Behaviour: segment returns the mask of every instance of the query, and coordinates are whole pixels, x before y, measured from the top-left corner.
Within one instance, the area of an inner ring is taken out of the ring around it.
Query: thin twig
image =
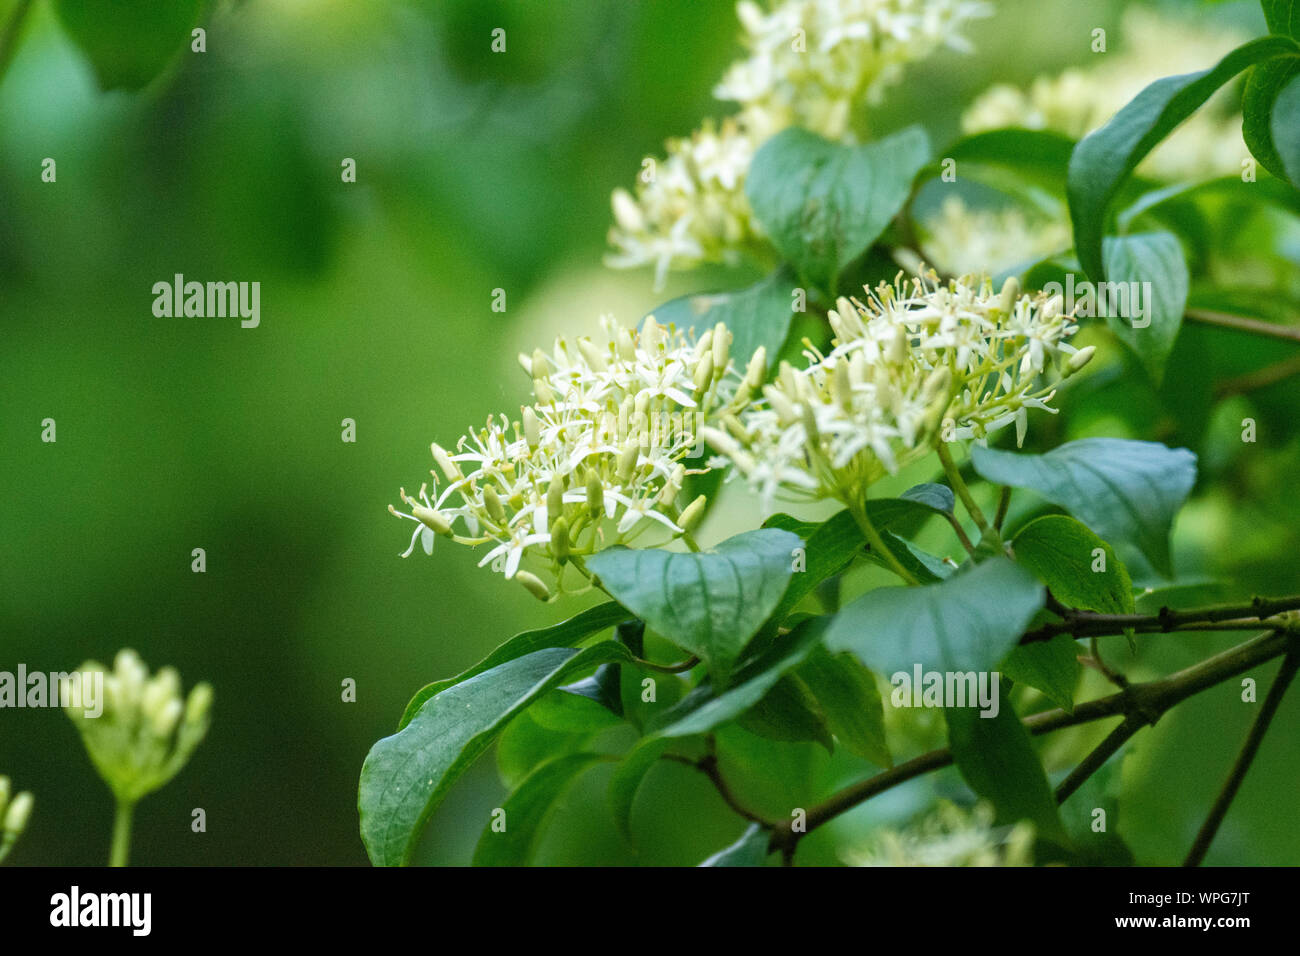
[[[1137,717],[1129,716],[1112,731],[1067,777],[1058,787],[1055,793],[1057,803],[1063,803],[1125,743],[1145,725],[1145,721]]]
[[[1300,354],[1288,359],[1219,383],[1214,390],[1215,397],[1220,399],[1226,397],[1244,394],[1276,384],[1300,373]]]
[[[1185,313],[1185,320],[1291,341],[1300,342],[1300,327],[1277,324],[1257,319],[1206,309],[1188,309]]]
[[[1234,622],[1256,628],[1259,622],[1284,612],[1300,610],[1300,594],[1276,599],[1254,598],[1249,604],[1219,605],[1177,612],[1165,606],[1154,614],[1108,614],[1066,609],[1062,621],[1049,623],[1024,633],[1021,644],[1049,640],[1060,634],[1069,634],[1076,637],[1105,636],[1124,633],[1127,629],[1142,632],[1168,632],[1183,629],[1197,629],[1197,625]]]

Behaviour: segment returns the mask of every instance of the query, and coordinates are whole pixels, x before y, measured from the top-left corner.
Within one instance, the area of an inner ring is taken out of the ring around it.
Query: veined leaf
[[[1183,250],[1177,238],[1168,231],[1106,238],[1104,246],[1107,298],[1112,299],[1111,291],[1122,292],[1119,309],[1114,301],[1109,301],[1104,318],[1109,328],[1140,360],[1157,387],[1162,380],[1165,366],[1183,321],[1190,281]],[[1125,309],[1122,299],[1126,296],[1129,300]]]
[[[848,750],[883,767],[891,766],[892,762],[885,736],[883,705],[874,675],[850,654],[831,654],[818,644],[795,672],[803,680],[821,706],[830,730]]]
[[[1105,613],[1132,613],[1134,609],[1133,586],[1127,569],[1108,543],[1075,519],[1060,515],[1048,515],[1034,520],[1021,529],[1012,542],[1017,563],[1031,571],[1050,588],[1054,596],[1067,606]]]

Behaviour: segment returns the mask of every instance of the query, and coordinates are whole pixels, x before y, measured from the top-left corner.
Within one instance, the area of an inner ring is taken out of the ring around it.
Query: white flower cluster
[[[482,559],[544,600],[553,595],[552,587],[520,564],[526,555],[535,555],[548,569],[558,590],[565,565],[613,544],[625,544],[655,524],[674,537],[688,533],[704,507],[703,496],[679,512],[676,501],[688,475],[706,472],[700,436],[701,422],[744,405],[765,376],[763,349],[751,359],[743,380],[730,359],[731,334],[721,322],[698,339],[648,317],[638,333],[605,319],[606,342],[557,340],[554,350],[519,357],[532,380],[536,401],[513,423],[505,415],[460,438],[454,454],[432,445],[436,465],[432,495],[427,483],[416,498],[400,492],[410,512],[389,511],[417,523],[406,557],[421,537],[427,552],[438,534],[468,545],[493,544]],[[700,467],[687,467],[690,458],[698,458]]]
[[[778,491],[815,499],[836,498],[851,506],[862,501],[869,484],[933,450],[939,442],[981,437],[1014,421],[1018,439],[1023,441],[1029,408],[1051,409],[1054,385],[1039,385],[1041,373],[1055,360],[1064,375],[1073,373],[1091,358],[1092,348],[1077,351],[1065,341],[1078,327],[1061,310],[1061,298],[1021,294],[1017,281],[1011,278],[998,293],[987,278],[962,277],[942,284],[933,272],[868,289],[865,302],[841,298],[829,317],[835,333],[833,350],[824,357],[809,346],[809,366],[798,370],[783,362],[777,377],[749,409],[722,419],[724,428],[706,428],[705,439],[747,479],[768,505]]]
[[[864,851],[846,853],[846,862],[853,866],[926,867],[973,867],[1032,866],[1032,852],[1035,830],[1032,824],[1023,821],[1010,827],[994,827],[994,812],[987,803],[979,803],[968,812],[945,800],[935,812],[913,827],[901,832],[887,829],[878,830],[871,846]]]
[[[609,265],[620,268],[654,265],[657,289],[671,268],[689,268],[705,262],[733,262],[764,239],[743,192],[751,157],[768,138],[790,125],[802,126],[832,140],[853,142],[852,115],[857,104],[877,102],[885,88],[899,81],[904,65],[924,58],[943,47],[964,48],[958,32],[972,18],[988,15],[990,5],[976,0],[782,0],[768,12],[750,0],[742,0],[737,7],[749,56],[732,65],[714,92],[718,99],[740,103],[740,113],[718,124],[709,121],[690,138],[669,140],[665,159],[648,161],[634,194],[622,189],[614,190]]]
[[[750,0],[742,0],[737,7],[749,56],[731,66],[714,92],[718,99],[740,103],[744,114],[755,118],[748,124],[755,135],[765,138],[790,125],[797,125],[836,141],[851,136],[852,111],[861,104],[878,104],[884,90],[900,81],[905,65],[924,59],[944,47],[966,52],[971,50],[958,31],[972,19],[990,14],[990,4],[968,0],[786,0],[768,12]]]
[[[152,677],[135,651],[126,648],[116,655],[112,671],[91,660],[81,666],[81,673],[104,672],[103,713],[90,717],[81,703],[73,700],[68,685],[61,686],[61,703],[79,731],[93,764],[120,802],[131,804],[166,784],[183,768],[209,728],[213,690],[206,682],[194,685],[187,698],[182,697],[179,673],[171,667],[163,667]]]
[[[1169,18],[1149,10],[1134,7],[1126,12],[1120,28],[1121,50],[1097,54],[1096,66],[1070,68],[1054,76],[1040,77],[1024,90],[1005,84],[995,85],[975,100],[962,117],[962,127],[967,134],[1007,127],[1053,130],[1077,139],[1103,125],[1148,84],[1163,77],[1206,69],[1248,38],[1219,24],[1212,27]],[[1169,180],[1236,173],[1248,152],[1241,137],[1241,114],[1230,107],[1230,92],[1224,89],[1183,124],[1139,165],[1138,172]]]
[[[927,216],[920,225],[920,246],[926,260],[944,274],[959,275],[980,273],[999,274],[1069,248],[1072,244],[1071,230],[1065,219],[1032,214],[1017,206],[1006,206],[995,208],[970,207],[960,196],[949,196],[944,199],[937,213]]]
[[[5,776],[0,776],[0,862],[5,858],[26,828],[34,802],[31,792],[20,792],[11,796],[10,779]]]

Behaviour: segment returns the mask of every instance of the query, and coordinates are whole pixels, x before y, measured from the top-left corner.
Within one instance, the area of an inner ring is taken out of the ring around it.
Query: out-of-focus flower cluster
[[[514,422],[503,416],[460,438],[453,453],[432,445],[436,465],[432,490],[427,483],[415,497],[400,492],[410,512],[390,511],[417,524],[406,557],[421,538],[427,552],[438,534],[468,545],[493,544],[481,559],[545,600],[561,589],[563,566],[613,544],[625,544],[654,525],[675,537],[688,532],[704,508],[703,495],[679,512],[676,502],[687,476],[707,471],[699,430],[704,421],[743,407],[765,376],[763,349],[751,358],[742,378],[730,358],[731,334],[721,322],[696,340],[693,335],[647,318],[638,333],[605,319],[605,342],[556,340],[554,350],[519,357],[532,382],[536,401]],[[552,579],[550,584],[520,566],[526,555],[534,556]]]
[[[941,203],[938,212],[923,219],[920,229],[920,247],[927,260],[945,275],[963,275],[985,272],[996,275],[1069,248],[1073,244],[1070,229],[1065,219],[1033,214],[1017,206],[1003,206],[995,208],[971,207],[961,197],[949,196]]]
[[[962,117],[963,131],[971,133],[1006,127],[1054,130],[1077,139],[1103,125],[1145,87],[1161,77],[1206,69],[1249,38],[1219,24],[1212,27],[1169,18],[1149,10],[1134,8],[1126,12],[1120,28],[1120,50],[1096,54],[1096,66],[1067,69],[1061,73],[1036,79],[1026,90],[1003,84],[991,87],[974,101]],[[1230,106],[1230,92],[1225,88],[1165,140],[1139,165],[1138,172],[1169,180],[1239,173],[1242,160],[1249,155],[1241,136],[1242,116]]]
[[[613,250],[606,260],[613,267],[655,266],[657,287],[671,268],[688,268],[706,262],[732,262],[764,238],[744,194],[744,182],[751,158],[764,141],[792,124],[837,141],[854,142],[854,106],[878,101],[886,88],[900,81],[904,65],[926,58],[944,47],[964,49],[959,32],[971,19],[989,14],[991,5],[975,0],[783,0],[767,11],[750,0],[742,0],[737,8],[748,56],[732,65],[714,92],[718,99],[739,103],[740,113],[719,124],[709,121],[691,137],[668,141],[666,158],[646,163],[634,194],[620,188],[613,193],[614,224],[608,236]]]
[[[999,293],[987,278],[964,277],[943,282],[932,272],[868,289],[864,301],[841,298],[829,317],[835,334],[832,351],[824,357],[809,345],[809,364],[801,370],[783,362],[775,380],[763,388],[763,398],[738,415],[724,416],[721,428],[705,428],[706,441],[743,475],[769,505],[778,491],[813,499],[836,498],[852,506],[861,502],[870,483],[931,451],[940,442],[982,437],[1013,422],[1022,441],[1030,407],[1049,410],[1056,386],[1041,383],[1042,373],[1054,363],[1061,374],[1069,375],[1091,359],[1092,349],[1076,351],[1066,340],[1077,328],[1057,297],[1021,294],[1017,281],[1009,279]]]
[[[213,690],[206,682],[194,685],[187,698],[182,696],[179,673],[172,667],[163,667],[152,677],[136,652],[126,648],[117,654],[111,671],[96,661],[87,661],[80,669],[81,674],[104,673],[103,712],[92,717],[66,684],[61,686],[61,704],[79,731],[91,761],[119,801],[131,804],[168,783],[185,765],[208,731]]]
[[[0,776],[0,862],[6,857],[25,829],[34,803],[33,795],[26,791],[11,795],[10,779],[5,776]]]
[[[1021,822],[1009,827],[993,827],[994,813],[989,804],[981,803],[967,811],[946,800],[930,815],[913,827],[900,831],[885,829],[876,831],[873,842],[866,849],[845,854],[845,861],[856,866],[923,867],[978,867],[1033,866],[1032,852],[1035,830],[1031,823]]]

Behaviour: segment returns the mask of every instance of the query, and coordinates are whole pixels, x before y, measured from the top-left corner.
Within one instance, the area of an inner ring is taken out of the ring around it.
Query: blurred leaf
[[[504,663],[449,688],[428,700],[404,729],[373,744],[362,767],[358,797],[361,837],[374,865],[406,865],[427,820],[450,787],[488,747],[512,717],[575,672],[610,661],[630,662],[631,656],[623,645],[609,641],[581,650],[570,648],[545,648]]]
[[[1132,613],[1134,608],[1132,583],[1127,569],[1114,552],[1110,545],[1077,520],[1062,515],[1049,515],[1034,520],[1024,527],[1013,540],[1016,562],[1034,573],[1062,603],[1070,607],[1105,613]],[[1103,570],[1096,570],[1098,549],[1102,552]]]
[[[624,837],[631,841],[631,816],[636,794],[646,775],[659,759],[677,742],[669,737],[643,738],[624,757],[612,776],[609,788],[609,796],[616,824]]]
[[[1067,833],[1085,865],[1130,866],[1134,861],[1133,854],[1118,834],[1119,816],[1119,795],[1121,787],[1123,761],[1127,751],[1121,749],[1088,778],[1060,807],[1060,814]]]
[[[586,695],[571,692],[562,687],[537,699],[529,710],[530,717],[543,727],[556,731],[593,733],[621,724],[621,718],[612,711],[608,703]],[[618,665],[601,665],[603,669]],[[618,687],[617,682],[613,688],[617,695]]]
[[[1299,170],[1295,169],[1294,141],[1296,124],[1300,123],[1294,93],[1288,92],[1300,76],[1300,59],[1287,57],[1268,61],[1254,67],[1247,80],[1242,98],[1243,120],[1243,137],[1253,156],[1272,174],[1295,185],[1300,185]]]
[[[1110,202],[1127,177],[1143,158],[1177,126],[1198,109],[1220,87],[1250,65],[1278,56],[1300,54],[1300,45],[1288,38],[1270,36],[1253,40],[1227,54],[1215,67],[1198,72],[1159,79],[1146,87],[1102,127],[1087,135],[1074,149],[1069,166],[1068,194],[1077,255],[1088,276],[1097,282],[1106,278],[1102,244]]]
[[[870,591],[840,611],[832,620],[823,643],[832,651],[850,650],[876,673],[887,676],[903,671],[910,674],[918,664],[923,670],[949,673],[992,671],[1016,643],[1026,625],[1044,602],[1044,588],[1027,572],[1004,558],[993,558],[939,583],[916,587],[891,587]]]
[[[1088,438],[1063,445],[1042,455],[1019,454],[977,446],[971,448],[971,460],[977,473],[989,481],[1021,488],[1029,488],[1073,514],[1108,541],[1131,541],[1163,574],[1170,574],[1169,537],[1171,525],[1196,480],[1196,455],[1185,449],[1171,449],[1158,443],[1106,438]]]
[[[818,701],[831,731],[848,750],[882,767],[890,767],[892,762],[885,735],[883,705],[874,675],[850,654],[833,655],[819,645],[814,647],[796,672]]]
[[[1068,712],[1073,712],[1075,691],[1081,670],[1075,640],[1067,635],[1059,635],[1049,641],[1040,641],[1016,646],[1000,665],[1001,672],[1012,681],[1033,687],[1044,693],[1051,701]]]
[[[707,662],[716,679],[729,671],[747,642],[759,630],[781,600],[793,573],[793,551],[804,544],[796,535],[777,529],[761,529],[732,537],[706,553],[673,553],[657,549],[610,548],[588,559],[587,568],[598,577],[602,586],[658,633]]]
[[[829,753],[833,753],[834,744],[825,713],[805,682],[793,674],[788,673],[781,676],[760,700],[740,715],[738,724],[750,732],[767,739],[792,742],[809,741],[821,744]]]
[[[770,838],[768,832],[757,824],[751,824],[736,842],[703,861],[699,866],[712,867],[754,867],[763,866],[767,857]]]
[[[976,794],[990,801],[996,810],[996,822],[1007,825],[1025,819],[1034,823],[1039,837],[1058,842],[1065,839],[1055,799],[1047,781],[1041,762],[1033,748],[1029,735],[1004,694],[997,715],[985,718],[975,707],[945,708],[950,744],[956,765],[962,777]]]
[[[136,90],[145,86],[159,74],[182,48],[189,49],[192,29],[199,25],[204,5],[203,0],[55,0],[54,6],[65,28],[90,61],[102,90],[119,89]]]
[[[600,754],[582,753],[557,758],[539,767],[508,797],[500,809],[504,811],[504,829],[496,832],[491,821],[483,830],[473,856],[473,866],[524,866],[530,863],[554,805],[578,775],[594,764],[610,758]]]
[[[929,157],[929,144],[923,129],[915,126],[876,142],[854,147],[833,144],[806,130],[790,127],[766,142],[754,157],[746,180],[746,194],[757,218],[782,256],[794,265],[801,279],[834,294],[841,271],[866,251],[905,204],[916,175]]]
[[[1129,290],[1127,308],[1115,308],[1115,301],[1109,302],[1104,319],[1114,334],[1139,357],[1154,382],[1158,385],[1163,377],[1165,365],[1182,324],[1189,287],[1189,275],[1182,248],[1177,238],[1168,232],[1160,232],[1107,238],[1104,243],[1107,282],[1113,285],[1119,283]],[[1139,310],[1144,326],[1138,327]],[[1100,313],[1103,304],[1099,301],[1096,307]]]
[[[498,647],[480,662],[455,677],[433,682],[420,689],[409,702],[398,725],[399,731],[409,723],[427,700],[446,689],[501,664],[543,648],[568,647],[600,631],[628,620],[632,616],[616,602],[609,602],[586,610],[570,618],[551,626],[519,633]]]
[[[560,730],[544,726],[535,719],[530,707],[518,715],[507,724],[498,739],[495,758],[499,778],[508,789],[513,790],[539,766],[560,756],[572,754],[588,749],[595,734],[595,730]]]
[[[789,268],[781,268],[765,279],[745,289],[715,294],[693,294],[677,298],[655,309],[652,314],[660,324],[675,323],[679,329],[693,329],[699,336],[722,321],[733,334],[730,355],[742,373],[759,346],[765,347],[769,369],[775,366],[774,358],[780,351],[788,335],[793,314],[793,293],[797,283]]]
[[[1060,196],[1065,195],[1066,175],[1075,141],[1066,135],[1050,130],[1034,130],[1019,128],[1005,128],[985,131],[965,136],[948,146],[942,153],[942,158],[956,160],[962,177],[968,176],[968,166],[992,165],[1010,167],[1022,179]],[[941,170],[936,163],[929,172],[937,176]],[[980,173],[976,172],[973,178],[980,179]]]

